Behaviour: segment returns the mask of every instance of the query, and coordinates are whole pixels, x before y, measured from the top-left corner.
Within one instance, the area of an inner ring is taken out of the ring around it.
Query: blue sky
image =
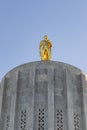
[[[87,0],[0,0],[0,79],[10,70],[17,66],[27,62],[38,61],[40,60],[39,51],[39,44],[45,34],[47,34],[49,38],[52,42],[53,43],[52,54],[52,60],[57,61],[58,61],[70,64],[79,68],[86,72],[87,72],[87,53],[86,55],[87,49]]]

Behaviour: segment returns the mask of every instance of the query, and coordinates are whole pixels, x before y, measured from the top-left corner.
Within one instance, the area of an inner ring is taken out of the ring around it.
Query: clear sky
[[[52,56],[52,60],[54,61],[58,61],[70,64],[75,66],[81,69],[87,73],[87,20],[87,0],[0,0],[0,79],[10,70],[17,66],[27,62],[38,61],[40,60],[39,51],[39,44],[45,34],[47,34],[49,38],[52,42],[53,43]]]

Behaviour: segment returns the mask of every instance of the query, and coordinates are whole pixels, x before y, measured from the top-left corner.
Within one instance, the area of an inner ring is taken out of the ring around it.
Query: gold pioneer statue
[[[51,60],[51,52],[52,44],[49,40],[46,34],[44,37],[44,41],[43,39],[40,43],[39,50],[41,58],[41,60]]]

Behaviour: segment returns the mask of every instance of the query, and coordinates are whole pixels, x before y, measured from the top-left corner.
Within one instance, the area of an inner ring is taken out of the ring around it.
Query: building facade
[[[73,66],[64,63],[53,61],[39,61],[37,62],[33,62],[25,64],[22,65],[15,68],[6,74],[2,80],[0,84],[0,130],[87,130],[87,75],[82,71],[79,69]]]

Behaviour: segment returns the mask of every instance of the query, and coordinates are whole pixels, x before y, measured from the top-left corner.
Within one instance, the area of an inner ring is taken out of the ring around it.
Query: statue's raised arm
[[[45,39],[40,42],[39,50],[41,58],[41,60],[51,60],[51,51],[52,45],[51,40],[50,42],[47,36],[48,35],[45,35],[44,38]]]

